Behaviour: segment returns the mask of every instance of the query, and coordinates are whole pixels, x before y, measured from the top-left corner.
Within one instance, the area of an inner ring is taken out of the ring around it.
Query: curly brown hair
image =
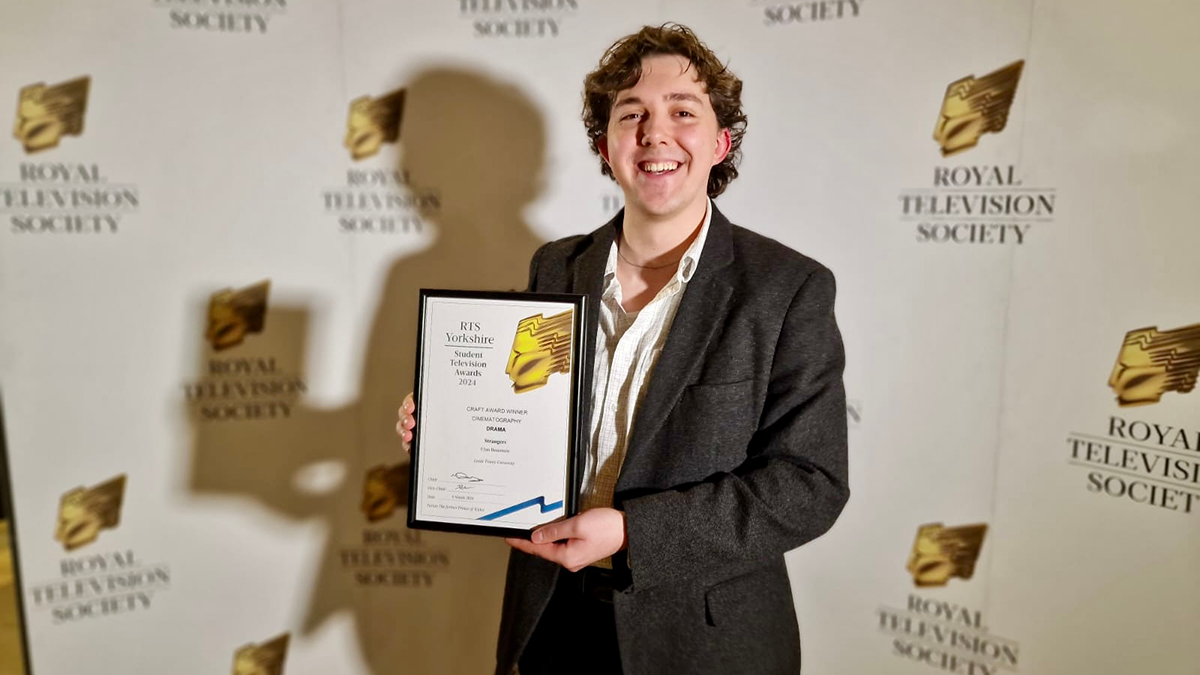
[[[677,55],[686,58],[695,70],[697,80],[704,83],[720,128],[728,129],[731,136],[731,149],[723,162],[711,168],[707,188],[709,197],[717,197],[738,174],[737,166],[741,157],[740,147],[748,121],[741,108],[742,83],[689,28],[675,23],[667,23],[657,27],[645,26],[636,33],[618,40],[603,55],[597,68],[585,77],[582,118],[585,124],[593,152],[599,154],[597,143],[606,134],[614,99],[619,91],[633,87],[642,76],[642,58],[654,55]],[[615,179],[610,167],[601,159],[601,169],[604,174]]]

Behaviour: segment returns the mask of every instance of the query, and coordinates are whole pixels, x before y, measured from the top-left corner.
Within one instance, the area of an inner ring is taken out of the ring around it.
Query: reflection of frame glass
[[[563,294],[420,290],[414,399],[417,423],[411,446],[408,527],[413,528],[527,538],[535,527],[577,513],[579,458],[583,429],[579,419],[585,354],[586,296]]]

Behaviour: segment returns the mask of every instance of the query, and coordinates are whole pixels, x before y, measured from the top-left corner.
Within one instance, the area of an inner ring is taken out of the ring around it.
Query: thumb
[[[532,538],[533,543],[548,543],[571,538],[575,536],[576,532],[576,518],[568,518],[568,519],[547,525],[534,531]]]

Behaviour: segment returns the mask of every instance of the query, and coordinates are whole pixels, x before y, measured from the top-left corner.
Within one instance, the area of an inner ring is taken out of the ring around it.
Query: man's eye
[[[620,118],[624,120],[634,119],[640,116],[640,113],[627,113]]]
[[[682,111],[678,111],[677,115],[688,117],[694,117],[694,115],[689,111],[684,110]]]

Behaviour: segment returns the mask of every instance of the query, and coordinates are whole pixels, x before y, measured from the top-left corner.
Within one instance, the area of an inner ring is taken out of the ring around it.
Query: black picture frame
[[[573,305],[573,338],[571,346],[570,391],[567,447],[562,450],[566,455],[564,483],[564,518],[578,514],[580,475],[583,465],[582,456],[584,426],[581,417],[581,404],[584,394],[584,373],[588,342],[591,338],[586,334],[587,318],[587,296],[576,294],[454,290],[442,289],[420,289],[418,306],[416,363],[413,393],[417,423],[410,446],[411,469],[409,473],[407,526],[414,529],[529,539],[535,527],[523,529],[482,524],[474,525],[426,520],[417,518],[421,453],[421,409],[426,382],[424,356],[427,334],[426,310],[427,300],[434,299],[537,302]]]

